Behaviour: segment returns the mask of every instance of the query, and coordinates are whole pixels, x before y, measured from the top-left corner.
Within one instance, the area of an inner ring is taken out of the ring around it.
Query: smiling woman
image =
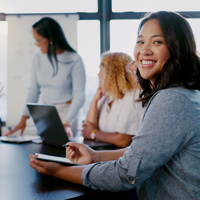
[[[196,45],[190,25],[183,17],[176,13],[172,12],[160,11],[148,15],[141,21],[138,32],[139,38],[135,49],[138,82],[142,88],[139,101],[147,104],[141,125],[137,134],[128,148],[111,151],[95,151],[82,144],[76,143],[69,143],[66,152],[67,158],[76,163],[88,165],[76,167],[68,167],[53,163],[36,160],[34,156],[30,156],[30,165],[39,172],[45,174],[54,176],[75,183],[84,185],[93,189],[107,190],[115,192],[124,190],[125,191],[137,187],[137,195],[139,200],[158,200],[181,199],[185,200],[192,199],[200,199],[200,175],[199,171],[200,159],[200,64],[200,60],[196,53]],[[160,48],[160,52],[155,51]],[[148,73],[143,71],[148,70]]]

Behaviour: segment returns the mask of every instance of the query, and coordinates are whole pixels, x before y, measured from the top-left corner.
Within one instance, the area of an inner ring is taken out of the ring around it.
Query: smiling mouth
[[[144,65],[150,65],[156,63],[156,61],[147,61],[143,60],[140,62]]]

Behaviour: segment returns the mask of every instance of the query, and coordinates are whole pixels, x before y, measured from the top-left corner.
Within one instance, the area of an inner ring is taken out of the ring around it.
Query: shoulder
[[[70,60],[75,61],[82,61],[82,59],[80,55],[76,52],[71,52],[67,51],[69,52],[65,52],[65,54]]]
[[[68,62],[72,64],[73,68],[78,69],[84,69],[85,67],[81,56],[76,52],[66,52],[65,54],[65,58],[67,61]]]
[[[134,91],[127,92],[124,96],[123,101],[122,99],[122,104],[124,112],[131,113],[133,113],[133,111],[136,113],[141,113],[143,115],[145,108],[142,107],[142,103],[141,102],[137,102],[134,100],[138,99],[139,93],[139,91],[137,90],[132,90]]]
[[[150,111],[159,113],[164,112],[177,113],[186,112],[191,113],[191,112],[196,110],[195,108],[196,106],[200,108],[200,92],[196,90],[191,90],[181,87],[174,87],[162,90],[161,90],[154,95],[150,100],[147,106],[146,113],[148,109],[149,110],[152,110]]]
[[[195,97],[198,96],[199,96],[199,91],[195,90],[190,90],[183,87],[173,87],[158,91],[150,100],[151,101],[160,101],[167,100],[171,102],[175,101],[176,99],[179,103],[183,98],[184,100],[185,101],[192,101],[197,98]]]
[[[134,98],[132,99],[138,98],[139,94],[139,91],[137,90],[131,90],[127,92],[126,93],[124,96],[126,98]]]
[[[127,92],[124,96],[122,100],[122,101],[129,102],[134,102],[134,100],[138,98],[139,94],[139,91],[135,90],[130,90],[132,91]]]

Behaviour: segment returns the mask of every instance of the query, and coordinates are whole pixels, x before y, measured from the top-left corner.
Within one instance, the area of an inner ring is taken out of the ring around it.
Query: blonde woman
[[[119,147],[124,147],[128,146],[131,142],[133,137],[138,131],[143,114],[144,109],[140,103],[134,103],[134,99],[137,95],[136,88],[137,86],[136,79],[132,79],[126,72],[126,66],[134,60],[128,55],[124,53],[116,53],[107,53],[103,54],[102,59],[100,64],[99,81],[99,87],[92,101],[85,121],[83,125],[83,131],[82,131],[84,138],[96,140],[113,144]]]

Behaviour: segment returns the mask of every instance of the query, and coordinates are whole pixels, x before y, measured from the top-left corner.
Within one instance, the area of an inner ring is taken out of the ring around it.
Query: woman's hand
[[[71,161],[78,164],[89,164],[95,162],[97,159],[97,152],[89,147],[81,143],[76,143],[72,142],[74,143],[66,143],[70,146],[66,147],[66,157]]]
[[[82,126],[83,127],[82,134],[85,139],[91,139],[91,134],[94,129],[98,129],[96,128],[98,127],[93,124],[87,121],[85,121]]]
[[[37,156],[38,155],[33,156],[33,155],[28,156],[30,157],[30,166],[37,171],[42,174],[47,175],[56,176],[56,173],[64,166],[55,162],[48,162],[42,161],[35,159]]]
[[[95,95],[93,99],[96,101],[99,101],[102,97],[104,94],[100,86],[99,86]]]
[[[20,135],[22,135],[26,127],[26,121],[28,117],[28,116],[23,115],[19,123],[5,135],[8,136],[9,136],[16,132],[16,131],[21,129]]]

